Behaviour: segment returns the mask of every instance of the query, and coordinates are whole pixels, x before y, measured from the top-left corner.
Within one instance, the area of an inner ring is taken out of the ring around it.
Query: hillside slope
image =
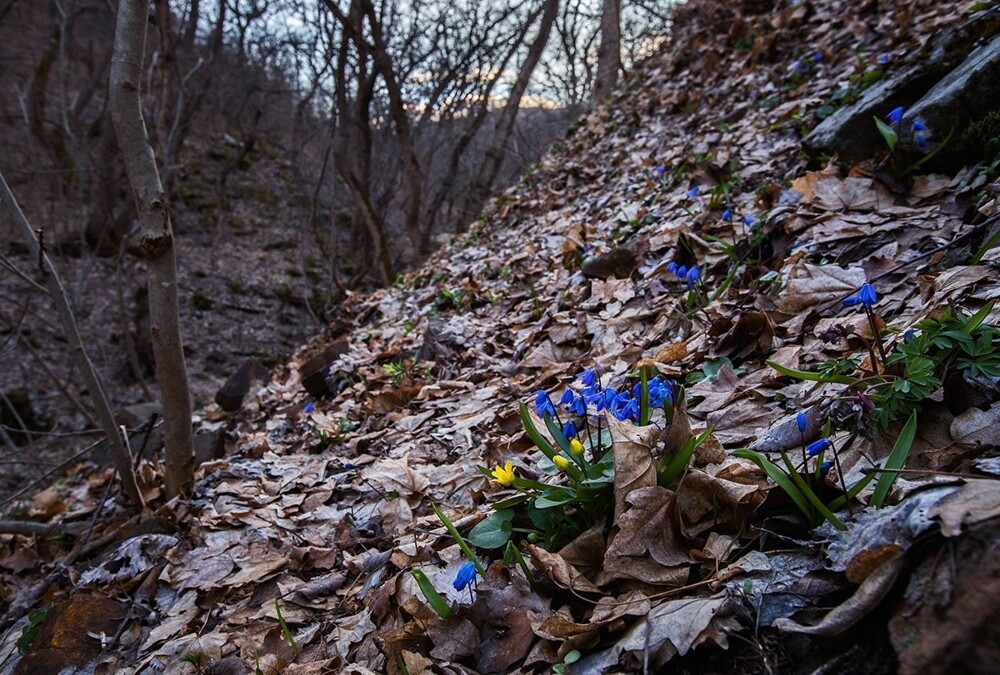
[[[900,347],[904,329],[959,305],[995,327],[1000,289],[996,247],[971,264],[997,209],[997,178],[979,166],[905,181],[887,179],[879,147],[860,165],[825,164],[802,155],[799,139],[837,90],[876,68],[888,71],[930,36],[969,17],[976,4],[905,0],[730,3],[696,0],[678,10],[671,52],[645,63],[612,102],[591,114],[531,175],[496,199],[482,221],[392,288],[348,298],[334,325],[284,365],[232,420],[209,407],[201,425],[228,428],[230,455],[202,466],[192,500],[163,504],[145,526],[90,568],[51,578],[54,607],[19,669],[97,661],[97,672],[532,672],[568,668],[568,672],[639,672],[668,666],[678,672],[943,672],[954,666],[982,673],[995,655],[997,482],[973,477],[995,475],[999,403],[972,383],[944,385],[922,402],[907,467],[885,509],[874,509],[871,485],[854,505],[808,523],[787,494],[735,448],[791,453],[827,434],[838,454],[825,478],[806,476],[826,502],[890,454],[909,411],[880,426],[865,388],[844,389],[847,377],[880,375],[863,305],[871,305],[890,354]],[[561,480],[523,428],[517,403],[536,404],[536,392],[583,391],[576,374],[596,368],[606,388],[631,389],[639,366],[655,369],[674,385],[674,422],[659,435],[607,419],[615,433],[614,521],[597,519],[570,531],[546,530],[545,515],[513,523],[544,536],[514,536],[526,564],[500,564],[504,549],[477,548],[487,576],[459,591],[453,584],[466,559],[430,506],[437,503],[463,535],[514,492],[476,469],[510,466],[522,480]],[[711,428],[682,477],[658,486],[649,452],[676,452],[688,437]],[[4,577],[13,609],[38,604],[21,569]],[[453,607],[447,620],[431,610],[412,573],[420,570]],[[57,493],[66,502],[93,504],[102,486],[98,481]],[[785,376],[768,365],[837,375],[826,383]],[[879,298],[844,305],[868,281]],[[113,648],[81,637],[88,632],[116,636]],[[958,563],[946,570],[938,553],[950,546]],[[698,277],[678,278],[672,264],[698,269]],[[25,617],[7,633],[10,646],[29,620]],[[146,466],[143,481],[155,485],[156,469]]]

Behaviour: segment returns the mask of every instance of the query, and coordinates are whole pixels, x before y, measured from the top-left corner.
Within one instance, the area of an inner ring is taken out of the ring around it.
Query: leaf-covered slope
[[[769,451],[798,446],[795,411],[809,410],[808,441],[820,435],[819,405],[844,395],[836,384],[791,380],[765,364],[811,370],[833,358],[868,355],[857,339],[820,340],[829,327],[849,323],[864,331],[863,314],[840,303],[867,280],[877,285],[880,320],[901,329],[954,303],[976,310],[1000,294],[995,250],[971,266],[968,233],[997,209],[995,182],[977,168],[951,176],[919,176],[903,191],[875,165],[812,164],[800,153],[800,135],[853,75],[884,67],[972,11],[974,3],[882,2],[729,3],[696,0],[678,10],[671,52],[645,63],[612,102],[593,113],[537,170],[497,199],[481,220],[394,287],[348,300],[335,326],[288,362],[232,422],[232,455],[202,467],[191,503],[168,505],[180,532],[137,539],[123,578],[120,553],[86,580],[106,587],[150,575],[159,613],[122,636],[131,656],[114,659],[178,669],[183,654],[260,666],[264,672],[496,672],[547,670],[578,650],[580,673],[658,668],[671,659],[702,672],[759,672],[833,667],[913,670],[919,659],[942,656],[920,638],[934,634],[933,614],[915,596],[905,601],[919,623],[887,625],[889,614],[874,614],[871,645],[851,651],[787,639],[789,633],[839,635],[870,613],[911,559],[905,555],[918,535],[936,531],[935,513],[948,524],[947,537],[996,515],[997,491],[986,480],[931,488],[887,511],[851,512],[847,534],[805,527],[787,498],[753,464],[726,451],[750,445]],[[631,492],[612,531],[596,526],[559,553],[524,545],[538,584],[533,589],[517,569],[493,565],[473,592],[451,586],[465,559],[429,506],[438,502],[462,533],[481,520],[504,493],[475,468],[512,462],[519,475],[537,476],[540,456],[523,433],[516,406],[538,388],[560,393],[582,368],[598,367],[607,383],[621,384],[640,362],[688,385],[688,418],[694,429],[714,428],[685,477],[669,489],[649,484]],[[931,403],[911,455],[913,468],[951,471],[996,443],[996,407],[955,412]],[[887,454],[895,436],[891,433],[855,443],[839,459],[849,481]],[[333,356],[325,379],[330,395],[314,400],[303,388],[299,367],[324,350]],[[443,621],[427,605],[410,570],[419,569],[457,610]],[[671,262],[700,268],[701,283],[692,291],[667,268]],[[989,611],[962,606],[970,626],[989,625]],[[289,645],[277,616],[276,599],[296,645]]]

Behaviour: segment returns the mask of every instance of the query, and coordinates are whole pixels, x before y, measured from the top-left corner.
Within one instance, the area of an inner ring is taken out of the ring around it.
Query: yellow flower
[[[515,479],[515,472],[512,463],[512,461],[508,460],[503,467],[497,465],[492,472],[493,479],[500,484],[506,487],[510,487]]]
[[[570,449],[573,454],[578,457],[582,455],[584,451],[584,447],[582,443],[577,439],[570,440]]]
[[[569,467],[570,463],[568,459],[567,459],[561,455],[555,455],[552,460],[553,464],[561,471],[565,471]]]

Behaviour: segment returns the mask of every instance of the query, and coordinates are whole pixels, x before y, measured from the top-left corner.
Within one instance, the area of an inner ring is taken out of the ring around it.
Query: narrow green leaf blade
[[[451,608],[444,598],[438,593],[425,574],[420,570],[410,570],[417,583],[427,603],[438,616],[443,619],[448,619],[451,615]]]
[[[889,455],[883,468],[892,470],[880,473],[871,501],[871,504],[877,508],[882,508],[897,477],[895,470],[902,469],[905,464],[916,435],[917,427],[917,413],[913,412],[901,431]]]

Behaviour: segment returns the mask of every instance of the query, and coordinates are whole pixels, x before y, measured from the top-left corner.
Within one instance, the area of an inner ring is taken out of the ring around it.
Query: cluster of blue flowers
[[[920,150],[926,150],[930,139],[930,131],[926,124],[917,118],[911,125],[911,131],[914,142]],[[886,119],[892,125],[897,126],[900,124],[905,113],[905,108],[899,105],[887,114]]]
[[[755,221],[755,219],[753,215],[748,214],[743,217],[743,224],[745,227],[749,227],[753,225]],[[727,208],[722,215],[722,220],[726,222],[732,222],[733,216],[732,211]]]
[[[591,407],[596,414],[610,414],[620,421],[630,420],[635,423],[639,423],[640,413],[641,383],[636,383],[632,388],[620,391],[612,387],[601,386],[596,370],[591,369],[580,372],[578,376],[583,386],[578,393],[570,388],[561,397],[560,406],[572,415],[585,421]],[[672,382],[657,375],[647,382],[648,405],[651,410],[663,407],[666,402],[674,403],[674,388]],[[556,409],[547,392],[540,390],[535,393],[534,403],[537,414],[541,417],[550,416],[558,420]],[[563,435],[568,439],[576,438],[578,432],[577,421],[571,420],[562,425]]]
[[[667,266],[667,271],[673,274],[679,279],[686,282],[688,289],[692,288],[701,278],[700,272],[698,266],[692,266],[690,269],[683,265],[678,266],[676,262],[672,261]]]

